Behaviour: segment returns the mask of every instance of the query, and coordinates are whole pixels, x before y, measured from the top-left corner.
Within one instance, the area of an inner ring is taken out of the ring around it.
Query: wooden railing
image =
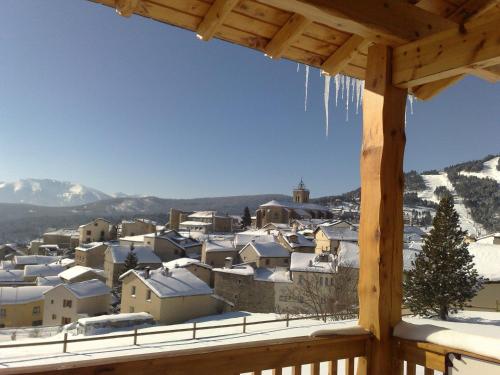
[[[326,368],[329,375],[339,375],[337,364],[339,360],[346,359],[344,367],[345,375],[354,375],[354,368],[355,358],[367,356],[371,336],[367,334],[324,337],[298,337],[233,344],[132,356],[120,357],[75,363],[63,363],[55,365],[43,365],[30,368],[26,368],[26,373],[61,374],[81,375],[106,373],[106,375],[115,374],[125,375],[150,374],[155,375],[159,374],[178,375],[194,374],[213,375],[258,374],[262,372],[276,374],[290,373],[294,375],[319,375],[321,363]],[[321,369],[321,374],[326,373]]]
[[[447,363],[447,355],[450,353],[459,354],[482,360],[500,365],[500,360],[457,349],[431,343],[414,341],[396,338],[395,345],[398,358],[401,362],[405,361],[406,371],[406,375],[415,375],[417,365],[424,367],[424,375],[430,375],[434,374],[434,370],[445,373]]]

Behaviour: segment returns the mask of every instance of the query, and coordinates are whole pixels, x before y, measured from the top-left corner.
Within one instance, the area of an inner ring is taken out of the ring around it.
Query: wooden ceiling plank
[[[438,94],[447,88],[461,80],[465,75],[460,75],[458,76],[450,77],[413,88],[412,93],[413,95],[422,100],[426,100],[430,99]]]
[[[500,27],[500,13],[494,18],[489,18],[489,22],[485,24],[466,24],[463,30],[458,29],[442,32],[399,47],[394,48],[393,67],[393,81],[396,86],[407,88],[462,74],[471,68],[483,68],[500,64]]]
[[[356,35],[353,35],[340,47],[325,61],[321,67],[323,71],[330,75],[335,75],[342,71],[349,63],[357,52],[362,48],[367,46],[370,42],[360,36]]]
[[[257,0],[261,3],[269,5],[294,13],[298,13],[311,20],[342,31],[359,35],[371,41],[394,46],[445,30],[450,29],[455,24],[445,18],[400,0],[358,0],[354,1],[336,0]]]
[[[279,59],[290,45],[297,39],[312,22],[300,14],[293,14],[280,30],[276,34],[268,44],[265,49],[266,55],[274,59]]]
[[[116,0],[115,3],[115,7],[118,14],[124,17],[129,17],[138,9],[140,4],[140,0]]]
[[[487,81],[491,83],[495,83],[500,82],[500,66],[496,66],[494,67],[490,67],[482,69],[471,69],[467,71],[470,74]]]
[[[197,30],[197,34],[198,38],[207,41],[211,39],[215,34],[217,32],[217,28],[223,24],[224,20],[237,4],[240,0],[215,0],[213,4],[208,11],[203,20],[200,24]]]

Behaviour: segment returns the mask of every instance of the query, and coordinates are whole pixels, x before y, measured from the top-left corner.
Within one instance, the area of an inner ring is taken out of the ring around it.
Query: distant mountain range
[[[200,210],[216,210],[223,213],[234,214],[242,214],[244,207],[248,206],[252,212],[261,204],[274,199],[282,201],[291,201],[291,197],[286,195],[270,194],[207,198],[179,199],[165,199],[154,197],[128,196],[122,193],[111,195],[80,184],[50,180],[27,179],[8,183],[0,183],[0,214],[0,243],[29,241],[51,228],[68,228],[75,227],[96,217],[102,217],[117,221],[124,218],[143,217],[154,219],[162,223],[167,221],[170,208],[176,208],[189,211]],[[456,207],[461,217],[462,226],[470,232],[500,231],[500,156],[490,155],[483,159],[457,164],[440,171],[435,170],[423,172],[409,171],[405,176],[406,185],[405,202],[410,205],[423,205],[434,206],[445,189],[455,196]],[[316,203],[327,204],[335,200],[354,201],[359,198],[360,189],[345,194],[312,199]]]

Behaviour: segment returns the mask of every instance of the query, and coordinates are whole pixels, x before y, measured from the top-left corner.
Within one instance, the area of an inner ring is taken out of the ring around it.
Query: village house
[[[500,245],[500,232],[496,232],[498,233],[493,233],[477,238],[476,242],[486,244],[491,244]]]
[[[233,217],[226,215],[221,215],[214,211],[198,211],[192,213],[187,216],[187,219],[179,223],[179,230],[190,232],[213,233],[233,232]]]
[[[267,231],[269,233],[276,231],[291,231],[292,229],[293,228],[289,225],[284,223],[268,223],[261,228],[261,230]]]
[[[19,250],[15,244],[3,244],[5,245],[0,245],[0,260],[6,260],[11,259],[16,255],[23,255]]]
[[[96,268],[103,268],[104,264],[104,253],[108,246],[108,245],[102,242],[91,242],[89,243],[84,243],[75,248],[75,265]]]
[[[125,246],[134,246],[134,247],[138,246],[142,246],[145,244],[144,241],[144,234],[140,234],[142,235],[138,235],[121,237],[118,240],[120,245]],[[155,233],[154,231],[153,234]]]
[[[65,325],[77,321],[79,317],[94,316],[108,314],[110,308],[111,298],[111,289],[101,281],[96,279],[66,284],[60,284],[44,292],[45,305],[43,315],[43,325]]]
[[[275,267],[289,267],[289,262],[290,254],[283,246],[276,242],[261,242],[251,241],[239,252],[239,256],[242,262],[255,264],[256,267],[266,267],[270,268]]]
[[[106,279],[106,285],[113,287],[117,286],[120,275],[126,271],[125,266],[125,260],[128,254],[133,251],[137,258],[138,267],[144,268],[145,267],[156,268],[161,267],[162,263],[160,259],[151,247],[144,246],[133,248],[117,245],[109,245],[105,252],[104,271]]]
[[[255,242],[274,242],[276,239],[274,234],[275,230],[271,235],[271,231],[268,231],[260,229],[252,229],[246,231],[237,233],[234,238],[233,243],[235,248],[238,252],[250,242],[254,241]]]
[[[119,226],[119,236],[122,237],[134,236],[143,234],[152,233],[156,231],[156,222],[148,219],[135,219],[133,220],[123,220]]]
[[[94,269],[89,267],[79,266],[74,266],[58,274],[58,276],[63,282],[68,283],[73,283],[91,280],[96,279],[106,283],[106,279],[104,275],[104,271],[99,269]]]
[[[358,233],[353,226],[335,225],[326,226],[322,225],[315,230],[314,235],[316,245],[315,250],[316,254],[319,254],[323,252],[336,252],[338,248],[341,241],[347,241],[357,243],[358,239]]]
[[[113,239],[114,226],[110,221],[100,218],[96,218],[92,222],[82,225],[78,228],[79,234],[79,243],[81,244],[95,242],[101,242],[108,241]]]
[[[72,229],[60,229],[53,231],[47,232],[42,235],[43,243],[45,245],[56,245],[62,249],[72,249],[76,248],[79,244],[80,235],[78,230]]]
[[[214,314],[219,311],[217,299],[213,298],[213,290],[203,281],[184,268],[169,269],[161,268],[154,270],[129,270],[120,277],[122,285],[121,311],[130,313],[145,312],[151,314],[159,322],[163,324],[171,324],[183,322],[197,317]]]
[[[202,248],[202,252],[201,261],[213,267],[223,267],[225,263],[227,257],[231,257],[235,262],[237,261],[238,253],[236,249],[232,240],[224,239],[216,240],[218,239],[208,239],[203,242]]]
[[[144,235],[144,245],[151,247],[163,262],[183,257],[201,258],[201,243],[191,238],[184,237],[175,230],[168,230],[160,234],[156,232],[150,234]]]
[[[468,245],[469,253],[474,256],[473,260],[478,274],[486,279],[483,287],[469,303],[471,309],[475,310],[494,311],[500,311],[500,244],[495,244],[487,241],[481,242],[477,241]]]
[[[291,232],[279,231],[277,236],[276,241],[290,252],[290,253],[295,252],[314,253],[315,249],[315,243],[311,240],[307,238],[302,234],[295,232]]]
[[[66,269],[63,265],[55,263],[50,264],[45,264],[29,265],[25,266],[24,271],[24,281],[29,282],[36,282],[37,277],[56,276],[62,272],[66,270]]]
[[[20,287],[0,287],[0,328],[9,327],[39,326],[43,324],[44,298],[44,293],[53,287],[48,286],[24,286]]]
[[[35,284],[35,285],[40,286],[55,286],[60,284],[64,282],[58,275],[56,276],[43,276],[37,277]]]
[[[298,186],[293,191],[293,202],[281,202],[273,200],[264,204],[260,205],[256,212],[256,227],[260,228],[270,223],[283,223],[289,225],[292,220],[297,219],[329,219],[334,217],[328,208],[317,204],[309,203],[309,192],[302,180],[301,180]]]
[[[210,286],[213,287],[213,277],[212,266],[204,263],[197,259],[187,258],[180,258],[167,262],[163,262],[163,267],[166,269],[182,268],[186,269]]]
[[[266,268],[255,268],[247,264],[237,265],[231,265],[229,262],[226,267],[214,269],[214,290],[215,294],[223,299],[233,310],[238,311],[260,312],[265,313],[280,311],[280,296],[291,284],[288,270],[284,267]]]
[[[180,223],[188,220],[188,216],[194,212],[190,211],[184,211],[173,208],[171,208],[169,212],[169,220],[168,227],[170,230],[174,230],[178,231]]]

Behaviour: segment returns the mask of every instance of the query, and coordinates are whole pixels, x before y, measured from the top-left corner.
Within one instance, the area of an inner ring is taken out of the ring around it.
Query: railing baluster
[[[311,363],[311,367],[310,372],[311,375],[320,375],[320,363],[316,362],[318,363]]]
[[[412,362],[407,362],[406,365],[406,374],[409,375],[416,375],[416,364]]]
[[[328,370],[327,374],[330,375],[337,375],[337,360],[333,360],[328,362]]]
[[[345,375],[354,375],[354,358],[347,358],[349,359],[345,359]]]
[[[291,369],[291,375],[301,375],[301,365],[295,365],[297,366],[292,366]]]
[[[424,375],[434,375],[434,371],[433,369],[425,368],[424,373]]]

